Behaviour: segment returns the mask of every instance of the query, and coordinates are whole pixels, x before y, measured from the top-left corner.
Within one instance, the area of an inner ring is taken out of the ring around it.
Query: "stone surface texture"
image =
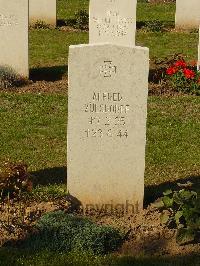
[[[0,0],[0,67],[7,67],[11,68],[19,74],[27,78],[29,74],[28,61],[28,0]]]
[[[131,46],[135,44],[136,19],[136,11],[137,1],[135,0],[90,0],[90,14],[89,31],[90,29],[89,36],[89,43],[93,44],[96,43],[110,43],[120,45],[124,45]]]
[[[93,45],[85,45],[71,46],[69,50],[69,79],[68,120],[68,187],[70,194],[78,198],[86,209],[89,203],[97,209],[112,207],[116,210],[120,205],[129,208],[128,212],[135,212],[143,207],[145,158],[146,126],[148,86],[149,56],[149,52],[147,48],[122,46],[109,44],[103,44]],[[106,207],[106,203],[111,205]]]
[[[29,0],[29,21],[30,25],[34,25],[37,21],[42,21],[52,26],[56,26],[57,14],[57,1],[55,0]]]
[[[176,15],[175,22],[176,28],[185,29],[199,28],[200,22],[200,0],[177,0],[176,3]]]

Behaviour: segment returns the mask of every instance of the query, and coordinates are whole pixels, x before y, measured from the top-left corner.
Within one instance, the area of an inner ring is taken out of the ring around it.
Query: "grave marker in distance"
[[[54,27],[56,26],[57,18],[57,0],[29,0],[29,21],[30,25],[34,25],[35,23],[40,21],[45,23]]]
[[[200,23],[200,1],[198,0],[189,0],[191,1],[185,0],[176,0],[176,13],[175,24],[176,28],[181,29],[188,29],[197,28],[198,30]]]
[[[24,77],[29,77],[28,56],[28,0],[0,0],[0,67],[7,67],[13,69],[17,73]]]
[[[121,45],[133,46],[135,43],[136,21],[136,13],[137,1],[135,0],[90,0],[90,8],[89,31],[89,43],[109,43]]]

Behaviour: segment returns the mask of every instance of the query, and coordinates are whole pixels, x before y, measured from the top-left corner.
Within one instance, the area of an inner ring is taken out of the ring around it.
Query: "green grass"
[[[68,33],[54,29],[55,30],[46,30],[32,30],[30,33],[30,67],[35,68],[49,66],[60,66],[67,65],[68,59],[68,46],[83,43],[88,43],[88,33]]]
[[[13,160],[23,160],[29,164],[31,172],[51,168],[66,166],[66,150],[67,144],[66,139],[67,117],[67,99],[66,95],[60,95],[10,94],[0,93],[0,118],[1,122],[0,127],[1,136],[0,151],[0,160],[9,157]],[[146,168],[145,180],[147,185],[158,184],[168,180],[176,180],[180,178],[186,178],[187,176],[200,174],[200,156],[199,152],[200,142],[199,134],[200,130],[200,97],[188,96],[180,97],[149,97],[148,113]]]
[[[173,32],[169,32],[161,33],[163,32],[145,33],[139,31],[137,34],[136,40],[136,44],[141,46],[145,46],[149,48],[150,54],[150,59],[153,59],[154,57],[161,58],[168,57],[169,55],[173,55],[179,53],[184,54],[182,55],[186,56],[187,60],[197,60],[198,46],[198,34],[196,33],[187,33],[185,32],[181,33]]]
[[[140,256],[136,258],[126,256],[120,257],[113,255],[102,257],[93,255],[88,253],[74,252],[66,253],[48,252],[42,251],[44,252],[35,253],[20,252],[14,249],[2,248],[0,251],[0,265],[3,266],[45,266],[43,265],[50,266],[106,266],[168,266],[186,266],[190,265],[193,266],[198,266],[200,262],[200,258],[197,254],[193,256],[189,255],[181,256],[177,256],[165,258],[156,258]],[[12,254],[12,256],[9,255]]]
[[[151,21],[155,20],[162,21],[173,22],[175,17],[175,4],[159,4],[153,5],[155,4],[142,3],[138,3],[137,6],[137,21]]]
[[[51,168],[58,165],[66,165],[66,134],[67,112],[67,100],[66,96],[60,95],[49,95],[23,94],[23,95],[11,93],[7,94],[1,92],[0,97],[0,122],[1,120],[0,129],[1,134],[0,143],[0,159],[10,157],[14,160],[18,160],[20,159],[26,161],[30,167],[30,170],[36,170],[51,167]]]
[[[74,17],[74,13],[80,10],[88,10],[89,8],[89,0],[58,0],[58,14],[57,12],[58,19],[63,20],[65,20],[67,18],[72,18]]]
[[[199,152],[200,142],[199,134],[200,130],[200,115],[199,111],[200,105],[200,97],[186,96],[184,97],[171,97],[167,98],[159,97],[149,97],[148,113],[147,136],[146,170],[145,181],[146,179],[146,185],[157,184],[164,182],[176,180],[180,178],[185,178],[191,176],[200,176],[200,156]]]

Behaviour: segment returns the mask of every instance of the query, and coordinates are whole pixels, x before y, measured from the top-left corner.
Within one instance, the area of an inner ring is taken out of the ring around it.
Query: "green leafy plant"
[[[193,242],[198,238],[200,231],[200,199],[197,192],[190,190],[187,186],[179,190],[173,191],[170,189],[163,193],[163,197],[159,200],[154,203],[153,205],[158,208],[162,210],[161,217],[161,223],[162,223],[170,227],[177,228],[177,235],[176,237],[177,243],[181,245]]]
[[[29,237],[23,244],[27,247],[33,250],[40,250],[44,249],[48,250],[67,251],[75,250],[86,251],[90,251],[96,254],[104,254],[117,249],[121,246],[123,239],[122,234],[117,230],[109,226],[101,226],[94,223],[88,219],[65,213],[64,211],[57,211],[43,215],[36,225],[36,232]]]
[[[7,161],[3,163],[2,163],[0,167],[0,185],[1,199],[3,199],[9,195],[10,198],[15,197],[17,197],[22,193],[20,192],[29,191],[32,189],[32,183],[30,179],[30,177],[27,170],[27,165],[22,163],[18,163],[18,164],[10,162],[11,161]]]
[[[28,83],[28,79],[21,76],[14,71],[11,67],[5,66],[0,66],[0,89],[6,89],[14,87],[19,87],[24,85]]]

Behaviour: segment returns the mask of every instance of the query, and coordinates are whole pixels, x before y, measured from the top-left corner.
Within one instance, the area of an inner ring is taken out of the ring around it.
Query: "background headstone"
[[[34,25],[37,21],[42,21],[52,26],[56,26],[57,14],[57,7],[56,0],[29,0],[29,21],[30,25]]]
[[[198,56],[197,69],[200,70],[200,26],[199,29],[199,38],[198,51]]]
[[[28,0],[0,0],[0,67],[9,67],[24,77],[28,77],[29,73],[28,62]]]
[[[108,44],[101,44],[99,45],[89,45],[71,46],[69,52],[69,81],[68,116],[68,187],[70,194],[81,201],[85,209],[89,207],[97,210],[112,211],[112,209],[123,209],[129,212],[136,212],[143,207],[144,185],[145,155],[146,129],[147,101],[149,61],[148,49],[139,47],[126,47]]]
[[[136,19],[136,12],[137,0],[90,0],[90,7],[89,38],[89,43],[112,43],[114,44],[131,46],[135,43]]]
[[[176,15],[175,22],[176,28],[184,29],[199,28],[200,22],[200,0],[176,0]]]

